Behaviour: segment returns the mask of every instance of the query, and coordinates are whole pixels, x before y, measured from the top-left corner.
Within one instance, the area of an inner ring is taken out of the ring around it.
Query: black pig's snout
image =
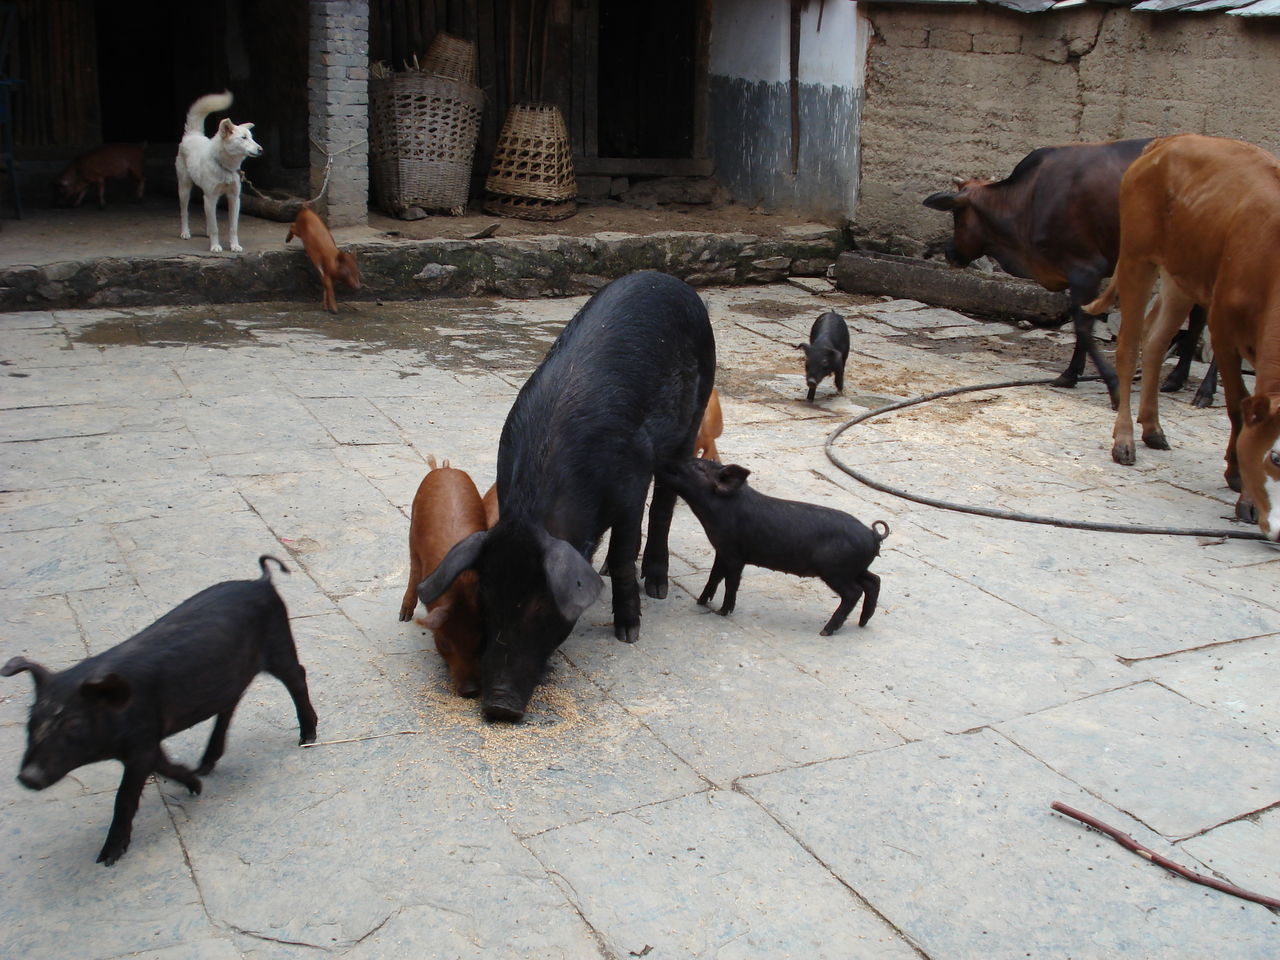
[[[25,787],[32,790],[43,790],[53,782],[42,768],[34,764],[23,765],[16,779]]]
[[[509,702],[486,702],[483,706],[483,713],[486,720],[497,722],[519,723],[523,718],[524,713],[523,709]]]

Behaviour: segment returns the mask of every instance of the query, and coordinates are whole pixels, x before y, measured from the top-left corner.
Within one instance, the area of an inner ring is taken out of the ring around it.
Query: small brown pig
[[[483,497],[483,502],[487,527],[491,529],[498,521],[500,514],[496,484],[495,482],[486,492]]]
[[[419,485],[412,506],[409,541],[410,555],[410,573],[400,612],[401,622],[410,621],[418,600],[417,585],[433,572],[450,549],[471,534],[487,529],[484,504],[474,483],[466,472],[450,467],[447,460],[439,467],[433,457],[428,457],[430,470]],[[482,626],[477,597],[477,575],[471,570],[459,576],[444,593],[427,605],[428,615],[420,623],[432,632],[438,652],[445,661],[461,697],[476,697],[480,691],[479,661],[482,639]]]
[[[142,199],[145,185],[143,162],[145,144],[108,143],[76,157],[59,175],[52,183],[64,203],[78,207],[90,186],[96,185],[100,210],[105,207],[105,180],[131,176],[136,183],[136,199]]]
[[[718,461],[719,457],[715,441],[723,432],[723,418],[717,390],[713,387],[710,393],[704,412],[695,444],[694,457]]]
[[[302,241],[305,252],[319,273],[324,288],[323,305],[331,313],[337,313],[334,280],[340,280],[352,289],[360,289],[359,274],[355,256],[349,252],[339,251],[330,231],[321,217],[305,205],[299,212],[286,237],[286,244],[296,236]]]

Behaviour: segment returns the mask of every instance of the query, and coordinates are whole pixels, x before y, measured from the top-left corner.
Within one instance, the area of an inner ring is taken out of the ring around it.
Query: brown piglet
[[[466,472],[450,467],[447,460],[439,467],[433,457],[428,457],[430,470],[419,485],[412,506],[409,541],[410,555],[410,573],[400,612],[401,622],[410,621],[418,600],[417,587],[433,571],[453,546],[472,534],[487,529],[484,505],[475,484]],[[419,622],[432,632],[438,652],[445,661],[461,697],[475,697],[480,691],[479,662],[482,628],[477,597],[477,576],[473,571],[461,575],[444,593],[427,605],[428,616]]]
[[[131,176],[136,184],[136,199],[142,199],[145,185],[143,162],[145,144],[108,143],[74,158],[52,183],[64,203],[78,207],[90,186],[96,185],[100,210],[105,207],[105,180]]]
[[[708,399],[695,443],[694,457],[719,461],[718,453],[715,441],[721,434],[723,429],[722,413],[717,390],[713,386]]]
[[[305,205],[299,212],[286,237],[286,244],[296,236],[302,241],[306,254],[319,273],[324,287],[323,306],[331,313],[337,312],[334,281],[338,279],[352,289],[360,289],[359,274],[355,256],[349,252],[339,251],[331,233],[321,217]]]
[[[482,497],[484,508],[487,527],[490,529],[495,526],[499,518],[500,514],[496,484],[495,482],[486,492]]]

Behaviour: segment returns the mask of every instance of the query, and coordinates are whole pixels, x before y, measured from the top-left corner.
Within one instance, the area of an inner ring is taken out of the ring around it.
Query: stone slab
[[[611,956],[755,958],[759,957],[918,957],[913,947],[776,826],[758,806],[734,791],[712,790],[608,818],[598,818],[544,833],[528,841],[536,856],[557,875],[591,926],[605,932],[605,946]],[[673,881],[681,888],[678,899],[665,894]],[[743,845],[734,838],[753,835],[755,842]],[[616,878],[607,884],[598,880],[607,874]]]
[[[1154,683],[1147,681],[997,725],[999,730],[1050,767],[1136,817],[1167,838],[1180,839],[1280,803],[1280,746],[1207,708],[1194,703]]]
[[[930,957],[998,958],[1211,955],[1229,941],[1233,957],[1262,959],[1274,951],[1275,924],[1270,912],[1180,880],[1048,808],[1054,800],[1090,812],[1169,856],[1169,847],[1119,810],[1106,805],[989,729],[967,736],[917,742],[874,754],[746,780],[741,785],[844,882]]]

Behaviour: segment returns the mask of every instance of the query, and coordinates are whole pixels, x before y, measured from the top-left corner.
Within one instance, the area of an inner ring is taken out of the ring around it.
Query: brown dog
[[[78,207],[90,186],[96,185],[100,210],[105,207],[105,180],[131,176],[136,183],[136,199],[142,199],[145,185],[143,162],[145,144],[109,143],[76,157],[59,175],[53,182],[63,202]]]
[[[360,289],[358,268],[354,254],[339,251],[330,231],[320,216],[305,205],[299,212],[286,238],[286,244],[296,236],[302,241],[306,254],[319,272],[324,288],[323,306],[332,313],[337,312],[334,288],[334,279],[340,280],[352,289]]]

